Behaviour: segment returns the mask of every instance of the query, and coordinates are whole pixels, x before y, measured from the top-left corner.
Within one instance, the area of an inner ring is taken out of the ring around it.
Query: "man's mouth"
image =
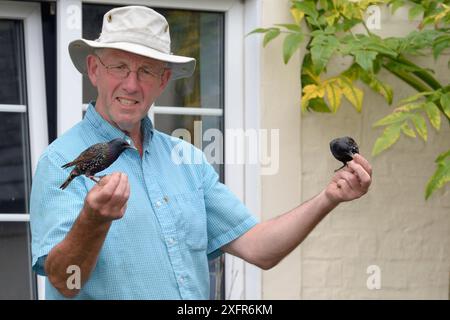
[[[130,106],[134,105],[138,103],[138,101],[131,99],[129,99],[121,97],[117,97],[116,100],[121,104],[125,106]]]

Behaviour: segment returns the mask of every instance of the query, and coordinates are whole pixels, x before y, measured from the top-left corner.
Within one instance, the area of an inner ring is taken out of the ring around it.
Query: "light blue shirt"
[[[118,171],[127,173],[131,189],[126,212],[123,218],[113,221],[98,258],[98,262],[89,279],[82,288],[76,299],[209,299],[209,275],[208,260],[221,254],[220,248],[249,230],[258,222],[243,204],[219,179],[214,169],[206,160],[201,150],[180,139],[169,136],[154,129],[150,118],[142,119],[143,137],[143,157],[134,149],[128,149],[108,168],[97,175],[103,175]],[[118,137],[129,139],[125,134],[105,121],[96,111],[94,106],[90,105],[83,120],[47,147],[39,161],[32,185],[30,209],[30,221],[32,237],[32,266],[37,273],[45,276],[44,265],[45,259],[51,249],[65,238],[81,210],[86,196],[95,182],[84,176],[75,178],[65,190],[58,188],[68,176],[72,168],[62,169],[62,165],[72,160],[88,147],[96,143],[109,141]],[[46,280],[46,299],[61,299],[65,298]],[[195,161],[192,165],[186,163],[188,158]]]

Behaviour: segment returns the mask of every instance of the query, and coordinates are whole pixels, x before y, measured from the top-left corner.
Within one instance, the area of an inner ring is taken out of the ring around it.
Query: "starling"
[[[118,138],[109,142],[94,144],[85,150],[73,161],[63,165],[62,168],[68,168],[72,166],[76,167],[71,171],[69,176],[65,182],[59,187],[64,190],[74,178],[83,174],[95,182],[98,183],[94,176],[97,173],[109,167],[120,155],[126,148],[135,148],[128,144],[125,140]]]
[[[343,163],[343,166],[335,170],[335,172],[341,169],[347,165],[347,162],[352,160],[355,153],[359,153],[359,149],[357,144],[353,138],[349,137],[342,137],[334,139],[330,143],[330,148],[331,152],[335,158]]]

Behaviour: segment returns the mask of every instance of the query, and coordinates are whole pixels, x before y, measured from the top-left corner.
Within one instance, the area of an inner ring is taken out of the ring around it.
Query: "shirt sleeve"
[[[256,218],[235,194],[225,185],[219,181],[219,177],[215,170],[207,161],[204,156],[203,167],[203,187],[207,217],[208,247],[207,249],[208,257],[210,259],[218,257],[223,253],[220,248],[239,237],[258,223]]]
[[[72,168],[63,170],[60,166],[67,162],[61,155],[47,152],[41,156],[33,179],[30,200],[30,224],[32,240],[32,267],[34,271],[41,275],[46,275],[44,268],[45,258],[53,247],[63,240],[71,228],[83,206],[85,197],[87,193],[86,186],[81,179],[74,179],[65,190],[61,190],[60,186],[67,178]]]

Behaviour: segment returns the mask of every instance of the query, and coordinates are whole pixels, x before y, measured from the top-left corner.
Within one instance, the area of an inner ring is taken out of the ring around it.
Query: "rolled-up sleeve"
[[[81,179],[74,179],[68,187],[64,190],[59,188],[68,176],[70,169],[62,169],[60,166],[66,162],[62,157],[55,153],[50,153],[47,151],[41,156],[33,179],[30,200],[30,224],[32,240],[32,266],[34,271],[41,275],[46,275],[44,269],[45,258],[54,246],[63,240],[69,231],[82,208],[87,191],[85,186]]]

